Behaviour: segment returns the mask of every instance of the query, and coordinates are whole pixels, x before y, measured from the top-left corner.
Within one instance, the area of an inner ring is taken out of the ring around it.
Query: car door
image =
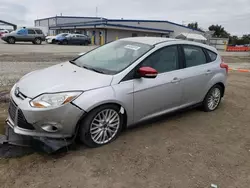
[[[182,93],[181,80],[179,79],[181,72],[180,65],[179,48],[176,44],[171,46],[163,47],[152,54],[148,57],[140,64],[138,68],[148,66],[153,68],[157,70],[158,74],[156,78],[144,78],[134,79],[134,120],[135,122],[149,118],[152,116],[160,114],[174,109],[181,105],[180,100],[181,102]]]
[[[26,39],[28,35],[28,30],[25,28],[21,28],[23,29],[18,30],[15,36],[17,42],[18,41],[26,41]]]
[[[28,29],[28,34],[26,39],[24,40],[27,41],[34,41],[36,34],[36,32],[32,29]]]
[[[86,39],[85,35],[78,35],[78,40],[79,40],[78,44],[84,44],[84,43]]]
[[[80,42],[79,38],[80,40],[79,35],[76,34],[72,36],[71,40],[71,44],[79,44],[79,40]]]
[[[185,74],[182,74],[182,78],[181,76],[182,81],[184,96],[183,94],[182,102],[183,104],[190,105],[198,103],[202,101],[207,91],[206,90],[207,85],[213,76],[213,70],[211,70],[211,66],[208,62],[208,58],[206,54],[206,53],[202,47],[193,45],[182,45],[185,59],[185,69],[183,69]]]

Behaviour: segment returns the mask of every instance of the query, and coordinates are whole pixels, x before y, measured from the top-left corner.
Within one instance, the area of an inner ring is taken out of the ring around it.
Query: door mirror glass
[[[158,73],[154,68],[150,67],[141,67],[140,69],[139,67],[138,73],[140,77],[149,78],[156,78]]]

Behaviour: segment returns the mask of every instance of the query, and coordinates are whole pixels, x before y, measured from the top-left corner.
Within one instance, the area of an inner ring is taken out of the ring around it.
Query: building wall
[[[141,36],[150,36],[161,37],[161,34],[157,33],[147,32],[133,31],[125,30],[111,29],[107,29],[107,37],[106,42],[110,42],[116,40],[116,38],[121,39],[121,38],[125,38],[135,36],[135,33],[138,37]]]
[[[209,45],[213,46],[214,47],[218,50],[226,50],[227,44],[228,46],[229,39],[227,38],[211,38],[209,41]]]
[[[61,17],[57,17],[57,24],[63,24],[72,23],[87,22],[101,20],[98,18],[66,18],[62,17],[61,19]]]
[[[143,22],[125,21],[112,21],[107,23],[113,24],[126,25],[138,27],[144,27],[158,29],[171,30],[175,31],[169,36],[174,37],[178,35],[183,32],[190,32],[199,34],[203,34],[202,32],[194,30],[184,27],[180,25],[177,25],[165,22]]]

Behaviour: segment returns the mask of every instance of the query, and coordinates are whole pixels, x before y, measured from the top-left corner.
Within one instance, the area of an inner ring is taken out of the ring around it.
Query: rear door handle
[[[212,74],[212,71],[211,70],[207,70],[206,73],[206,75]]]
[[[176,77],[172,79],[174,80],[171,81],[171,83],[176,83],[180,82],[180,79]]]

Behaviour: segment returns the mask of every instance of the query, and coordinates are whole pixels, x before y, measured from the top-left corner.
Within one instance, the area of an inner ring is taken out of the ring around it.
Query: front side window
[[[114,74],[118,73],[130,65],[136,60],[150,50],[153,46],[141,43],[122,40],[118,40],[107,44],[93,50],[78,58],[74,60],[74,63],[79,66],[82,67],[98,70],[106,74]]]
[[[27,35],[28,31],[26,30],[28,29],[22,28],[18,30],[17,29],[17,34],[26,35]],[[14,30],[13,32],[15,32]]]
[[[199,46],[183,45],[184,52],[186,61],[186,67],[191,67],[201,65],[206,63],[207,62],[205,54],[202,49],[203,48],[197,47]]]
[[[157,70],[158,73],[162,73],[171,71],[179,69],[178,68],[179,61],[178,58],[178,50],[177,46],[167,46],[169,47],[165,47],[155,52],[143,61],[142,66],[148,66],[153,68]]]

